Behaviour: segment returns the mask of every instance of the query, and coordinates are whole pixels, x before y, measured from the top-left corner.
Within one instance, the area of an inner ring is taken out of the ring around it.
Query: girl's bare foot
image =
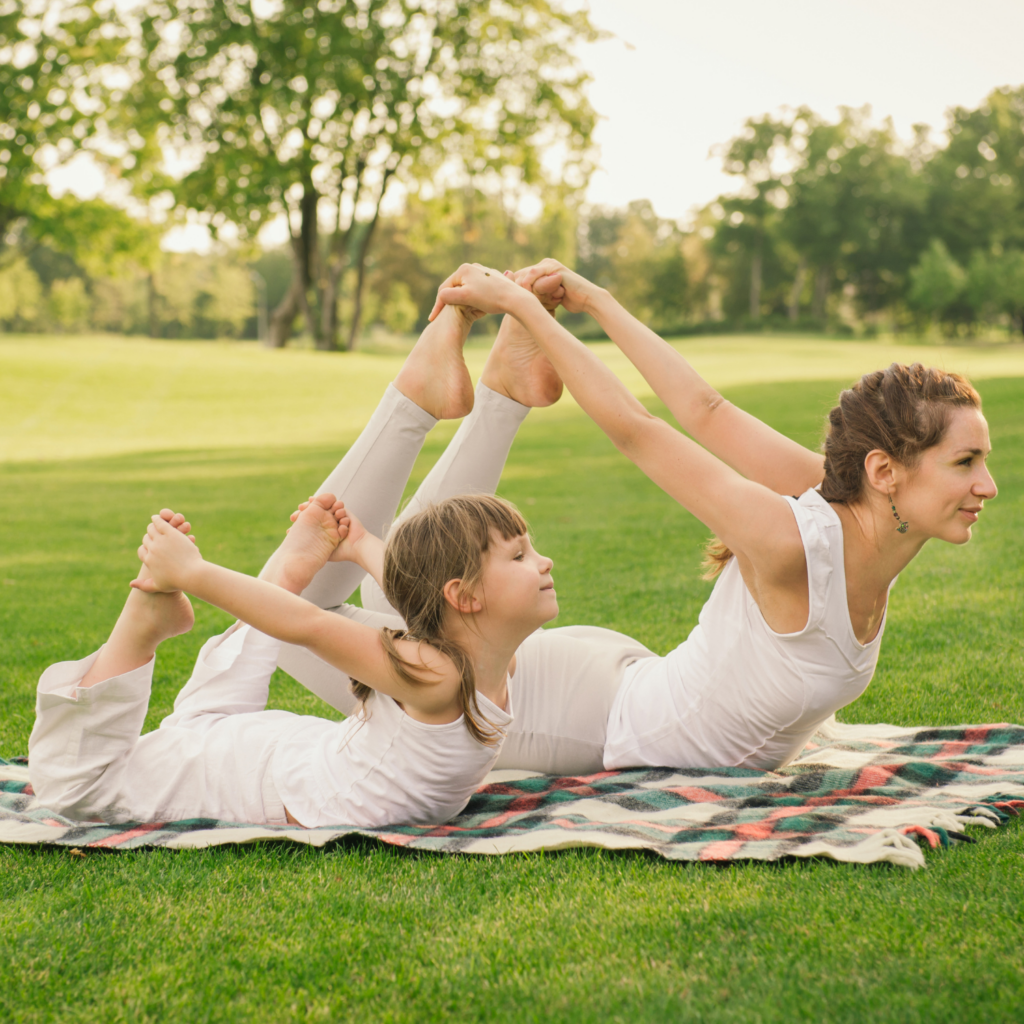
[[[335,555],[340,541],[347,534],[348,522],[343,502],[336,500],[333,494],[323,493],[304,503],[293,517],[293,525],[288,531],[285,539],[271,557],[260,574],[260,578],[298,595],[309,586],[317,572]]]
[[[462,349],[472,323],[482,314],[457,306],[445,306],[441,313],[425,328],[394,382],[397,389],[436,419],[462,418],[472,410],[474,391],[472,382],[463,357]]]
[[[550,362],[537,345],[532,336],[515,318],[506,315],[503,319],[497,336],[481,376],[481,382],[486,386],[526,406],[535,407],[549,406],[558,400],[562,393],[563,383]]]
[[[171,637],[188,632],[194,624],[194,613],[188,598],[180,591],[149,593],[133,588],[107,642],[79,685],[86,687],[145,665],[153,656],[159,643]],[[165,509],[159,513],[163,519],[184,534],[189,535],[190,525],[181,514]],[[140,569],[137,579],[149,579],[149,572],[144,565]]]

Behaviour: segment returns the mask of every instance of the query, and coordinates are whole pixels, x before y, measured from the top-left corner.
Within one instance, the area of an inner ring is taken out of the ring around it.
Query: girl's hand
[[[515,276],[518,284],[533,291],[538,296],[557,295],[562,306],[570,313],[590,312],[591,303],[601,290],[594,284],[575,272],[570,270],[556,260],[548,258],[533,266],[519,271]]]
[[[477,264],[464,264],[441,285],[435,305],[430,315],[432,321],[445,305],[469,306],[484,313],[510,313],[522,303],[524,298],[524,289],[518,286],[512,276],[507,276],[496,270]]]
[[[183,534],[158,515],[154,515],[140,546],[139,556],[149,570],[150,578],[142,580],[138,579],[131,581],[131,587],[150,593],[171,592],[187,589],[187,584],[192,572],[204,561],[192,538]]]

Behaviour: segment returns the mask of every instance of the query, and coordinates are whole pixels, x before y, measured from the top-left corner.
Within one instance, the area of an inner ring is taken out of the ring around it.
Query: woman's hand
[[[445,305],[468,306],[485,314],[494,313],[513,313],[525,301],[537,301],[527,289],[518,285],[512,276],[478,264],[463,264],[457,271],[444,281],[439,289],[437,300],[429,318],[433,320]]]
[[[149,593],[170,592],[188,589],[188,580],[196,568],[203,563],[203,559],[192,537],[183,534],[158,515],[154,515],[140,546],[138,554],[150,573],[150,578],[131,580],[131,586]]]
[[[516,282],[523,287],[529,289],[539,296],[557,295],[559,303],[570,313],[592,313],[591,304],[603,290],[575,272],[570,270],[556,260],[548,258],[537,264],[519,271],[515,275]]]

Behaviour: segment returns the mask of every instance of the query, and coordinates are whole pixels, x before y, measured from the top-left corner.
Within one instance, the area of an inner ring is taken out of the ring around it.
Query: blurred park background
[[[599,150],[600,113],[592,104],[588,53],[612,38],[589,8],[553,0],[252,0],[2,0],[0,15],[0,329],[21,333],[107,332],[164,339],[236,338],[330,350],[394,343],[423,324],[439,281],[464,259],[513,268],[552,254],[609,288],[638,316],[669,335],[780,329],[868,337],[881,334],[972,342],[1024,340],[1024,85],[1000,81],[948,108],[944,122],[899,129],[883,108],[857,105],[818,109],[799,103],[766,111],[752,106],[745,121],[724,122],[708,156],[724,171],[722,195],[682,197],[687,208],[660,215],[652,201],[619,183],[620,205],[595,202],[587,189],[597,168],[617,155]],[[643,110],[705,104],[699,95],[650,92]],[[622,71],[630,74],[628,20],[621,33]],[[847,34],[841,17],[852,5],[840,4],[832,33]],[[581,319],[572,325],[587,337],[594,329]]]

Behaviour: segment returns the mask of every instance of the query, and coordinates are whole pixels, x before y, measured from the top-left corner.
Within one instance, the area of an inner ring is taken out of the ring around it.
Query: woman
[[[533,675],[512,678],[518,718],[497,765],[510,767],[531,744],[516,737],[544,736],[548,760],[514,765],[555,772],[570,770],[580,740],[602,740],[604,769],[636,765],[781,767],[796,755],[820,723],[861,694],[875,671],[890,587],[930,538],[966,544],[985,500],[998,493],[985,463],[991,446],[978,395],[964,378],[915,365],[867,374],[830,414],[824,457],[813,454],[721,400],[673,349],[635,320],[605,292],[553,261],[545,261],[513,281],[487,268],[466,264],[439,290],[438,309],[451,302],[513,317],[527,330],[582,408],[647,475],[721,538],[711,558],[719,580],[690,637],[665,658],[637,655],[635,642],[602,638],[616,678],[539,660]],[[570,312],[588,311],[629,357],[695,441],[648,413],[594,354],[548,316],[529,287],[560,300]],[[585,732],[600,710],[607,709],[606,732]],[[573,714],[586,708],[585,723]]]

